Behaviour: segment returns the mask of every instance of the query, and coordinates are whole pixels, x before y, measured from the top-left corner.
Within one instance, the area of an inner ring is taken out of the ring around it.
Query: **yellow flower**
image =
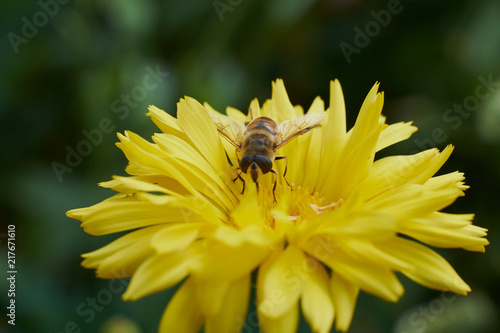
[[[238,332],[258,325],[263,332],[296,332],[300,310],[314,332],[329,332],[334,322],[337,330],[348,331],[360,290],[395,303],[405,292],[395,273],[400,272],[416,282],[430,288],[451,291],[464,295],[471,290],[446,260],[423,243],[439,248],[456,248],[484,252],[486,229],[472,225],[473,214],[448,214],[440,211],[455,201],[467,187],[462,172],[434,176],[454,149],[450,145],[442,151],[430,149],[414,155],[387,157],[375,160],[375,153],[410,136],[417,129],[409,123],[386,124],[382,115],[383,97],[376,83],[366,97],[353,128],[346,132],[344,99],[339,81],[332,81],[330,88],[330,104],[325,112],[324,103],[318,96],[307,113],[327,112],[322,124],[279,149],[278,156],[288,156],[287,185],[283,177],[286,161],[274,161],[274,167],[279,174],[275,203],[272,188],[274,176],[270,173],[260,176],[258,192],[247,174],[242,174],[247,185],[244,194],[236,170],[238,163],[234,147],[220,137],[208,112],[217,112],[187,96],[177,104],[177,119],[151,105],[148,114],[163,133],[153,134],[152,143],[131,132],[119,136],[118,146],[130,161],[126,169],[129,177],[116,176],[100,185],[115,190],[118,194],[93,206],[69,211],[67,216],[80,220],[85,231],[93,235],[131,231],[105,247],[84,255],[83,267],[96,269],[98,277],[112,279],[132,276],[123,300],[134,300],[182,283],[166,308],[160,324],[159,332],[198,332],[203,325],[206,332]],[[256,99],[249,104],[254,116],[269,116],[278,123],[304,113],[303,109],[290,103],[282,79],[273,83],[272,98],[260,106]],[[251,295],[252,276],[256,276],[256,313],[247,314]],[[242,122],[250,121],[249,116],[233,108],[226,108],[227,115]]]

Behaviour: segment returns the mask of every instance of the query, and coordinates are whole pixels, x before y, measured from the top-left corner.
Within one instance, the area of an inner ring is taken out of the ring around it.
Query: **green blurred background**
[[[15,224],[17,249],[16,326],[6,325],[7,285],[5,277],[0,280],[1,313],[0,332],[154,332],[172,289],[129,304],[119,298],[127,281],[112,283],[94,278],[94,272],[80,267],[80,255],[106,244],[117,236],[95,237],[83,233],[78,222],[63,215],[69,209],[91,205],[111,195],[110,191],[96,187],[98,182],[110,179],[112,174],[125,175],[126,160],[115,146],[116,133],[128,129],[149,138],[157,129],[145,114],[150,103],[174,114],[177,100],[187,94],[222,111],[229,105],[245,110],[255,96],[262,102],[271,95],[271,80],[283,78],[292,102],[307,108],[317,95],[329,101],[329,80],[340,79],[347,103],[349,124],[353,123],[364,97],[374,83],[379,80],[386,99],[384,111],[389,123],[413,120],[419,131],[410,139],[380,154],[408,154],[434,146],[441,148],[452,142],[457,148],[441,172],[465,171],[470,188],[447,212],[476,212],[475,224],[489,229],[490,244],[485,254],[454,250],[441,251],[474,291],[465,298],[426,289],[401,277],[407,291],[399,303],[392,304],[362,293],[350,332],[495,332],[499,330],[500,258],[498,217],[500,174],[500,8],[499,0],[389,1],[336,0],[272,1],[253,0],[189,1],[115,0],[93,1],[43,0],[39,2],[1,2],[2,39],[0,53],[0,105],[2,145],[0,236],[3,269],[6,273],[6,232],[8,224]],[[87,151],[80,161],[73,157],[71,168],[66,161],[69,148]],[[85,147],[86,133],[94,133],[94,143]],[[303,320],[299,332],[311,332]]]

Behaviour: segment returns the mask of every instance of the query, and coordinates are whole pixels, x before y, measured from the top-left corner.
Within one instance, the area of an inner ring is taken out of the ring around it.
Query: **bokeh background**
[[[6,229],[9,224],[16,225],[17,303],[16,327],[6,324],[7,281],[0,278],[1,332],[154,332],[172,289],[130,304],[119,299],[126,281],[111,282],[95,278],[93,271],[82,269],[80,255],[108,243],[117,236],[95,237],[83,233],[78,222],[63,215],[69,209],[91,205],[112,194],[96,185],[116,174],[125,176],[126,159],[115,146],[116,133],[128,129],[149,138],[157,129],[145,114],[150,103],[175,114],[177,100],[187,94],[222,111],[229,105],[245,111],[254,96],[262,102],[271,95],[271,80],[283,78],[292,103],[308,107],[317,95],[329,101],[329,80],[340,79],[348,108],[348,121],[352,124],[367,92],[377,80],[386,96],[385,111],[389,123],[413,120],[419,130],[412,138],[380,154],[408,154],[434,146],[441,149],[452,142],[457,147],[442,172],[465,171],[470,190],[446,211],[476,213],[475,224],[488,228],[490,244],[485,254],[454,250],[441,251],[473,290],[469,296],[461,297],[428,290],[401,277],[407,291],[399,303],[392,304],[362,293],[350,332],[497,332],[499,328],[500,286],[500,228],[498,219],[500,172],[500,3],[496,0],[390,1],[337,0],[269,1],[258,0],[122,1],[42,0],[38,2],[1,2],[0,84],[1,186],[1,270],[7,271]],[[81,158],[67,156],[78,149],[86,153]],[[94,132],[92,145],[82,143]],[[311,332],[303,321],[299,332]]]

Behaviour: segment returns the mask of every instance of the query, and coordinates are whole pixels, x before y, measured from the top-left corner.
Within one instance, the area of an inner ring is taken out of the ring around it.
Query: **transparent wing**
[[[320,112],[318,113],[314,113],[302,115],[282,122],[276,127],[278,135],[278,140],[276,143],[276,149],[277,149],[284,145],[294,138],[307,132],[313,128],[318,126],[325,116],[326,112]]]
[[[241,142],[243,134],[245,130],[245,125],[239,121],[224,115],[218,113],[208,112],[214,122],[221,137],[225,138],[227,141],[239,149],[241,146]]]

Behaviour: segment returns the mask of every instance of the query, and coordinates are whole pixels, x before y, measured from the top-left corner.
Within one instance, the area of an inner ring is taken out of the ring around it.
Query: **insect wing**
[[[241,142],[243,134],[245,130],[245,125],[239,121],[224,115],[218,113],[208,112],[217,128],[220,135],[224,138],[230,143],[237,148],[241,148]]]
[[[321,112],[319,113],[315,113],[307,114],[290,119],[282,122],[276,127],[278,135],[278,140],[276,143],[276,149],[280,148],[294,138],[307,132],[313,128],[319,125],[325,116],[325,112]]]

